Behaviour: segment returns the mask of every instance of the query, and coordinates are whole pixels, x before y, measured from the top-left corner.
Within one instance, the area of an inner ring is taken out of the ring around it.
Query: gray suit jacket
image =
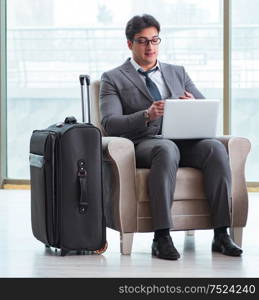
[[[152,105],[153,100],[145,84],[141,79],[129,59],[125,63],[118,67],[103,74],[101,79],[100,96],[100,101],[101,123],[106,132],[110,136],[118,136],[130,138],[135,144],[146,137],[158,134],[160,129],[162,118],[150,122],[147,127],[143,112]],[[178,98],[183,95],[185,90],[192,93],[195,98],[205,98],[196,87],[182,66],[160,63],[162,75],[171,94],[170,98]]]

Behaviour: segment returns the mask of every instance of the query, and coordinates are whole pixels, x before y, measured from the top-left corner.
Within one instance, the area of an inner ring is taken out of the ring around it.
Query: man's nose
[[[148,41],[147,45],[146,46],[147,49],[152,49],[154,45],[150,42],[152,41]]]

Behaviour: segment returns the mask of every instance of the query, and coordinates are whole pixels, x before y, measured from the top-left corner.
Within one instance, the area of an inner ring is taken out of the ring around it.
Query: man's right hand
[[[149,120],[152,121],[157,119],[162,116],[163,116],[164,112],[164,110],[165,100],[162,100],[158,101],[154,101],[150,107],[148,108]]]

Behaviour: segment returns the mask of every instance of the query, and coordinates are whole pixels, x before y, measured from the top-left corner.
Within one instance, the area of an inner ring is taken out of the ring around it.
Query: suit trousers
[[[175,188],[176,180],[176,175],[178,167],[193,167],[201,170],[204,176],[204,187],[212,218],[212,224],[214,228],[226,226],[230,226],[231,175],[228,154],[223,144],[219,141],[215,139],[176,140],[172,140],[154,137],[152,138],[147,138],[135,144],[136,162],[138,168],[150,168],[150,172],[148,180],[148,192],[150,200],[154,231],[155,230],[166,228],[173,228],[173,221],[171,215],[171,210]]]

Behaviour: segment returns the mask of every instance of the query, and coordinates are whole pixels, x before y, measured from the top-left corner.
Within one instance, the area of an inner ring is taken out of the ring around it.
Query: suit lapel
[[[136,70],[135,69],[132,65],[130,61],[130,59],[128,59],[121,67],[120,71],[139,89],[152,103],[153,101],[153,100],[144,82],[139,77]]]
[[[173,75],[168,65],[163,63],[160,63],[160,67],[162,74],[162,75],[169,90],[171,94],[172,98],[176,98],[176,96],[173,89],[173,84],[172,84],[174,81]]]

